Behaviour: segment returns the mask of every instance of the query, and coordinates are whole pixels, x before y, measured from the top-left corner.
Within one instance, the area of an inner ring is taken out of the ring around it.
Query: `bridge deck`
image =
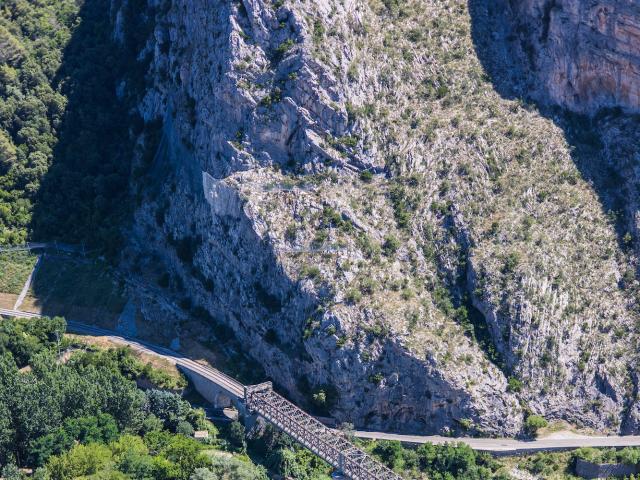
[[[401,477],[372,458],[363,451],[344,438],[341,433],[330,429],[286,399],[273,391],[271,383],[267,382],[259,385],[245,387],[245,404],[249,412],[258,414],[319,456],[353,480],[401,480]]]

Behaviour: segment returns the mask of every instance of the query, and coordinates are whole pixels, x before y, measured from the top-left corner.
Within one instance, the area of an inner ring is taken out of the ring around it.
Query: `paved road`
[[[640,436],[617,436],[599,437],[572,435],[568,438],[552,437],[528,441],[500,438],[496,439],[478,438],[456,438],[436,436],[426,436],[404,435],[381,432],[375,432],[355,431],[355,436],[361,438],[376,439],[397,440],[408,443],[420,444],[429,442],[436,444],[459,442],[467,444],[473,449],[502,455],[510,454],[527,453],[539,451],[566,450],[584,447],[615,447],[640,446]],[[68,330],[75,333],[106,337],[114,342],[127,345],[137,351],[161,357],[172,363],[196,372],[215,383],[237,398],[244,398],[244,386],[232,378],[215,369],[200,364],[172,350],[140,340],[121,335],[113,331],[69,321]],[[0,315],[33,318],[41,316],[36,314],[6,309],[0,309]]]
[[[33,268],[25,282],[21,291],[14,305],[13,309],[18,310],[22,304],[27,294],[39,267],[41,263],[42,257],[41,255],[38,255],[37,260]]]
[[[0,246],[0,252],[24,251],[48,249],[70,253],[86,253],[83,246],[74,245],[57,242],[46,242],[44,243],[29,243],[20,245],[5,247]]]
[[[458,442],[465,443],[475,450],[491,452],[497,454],[512,454],[527,453],[539,451],[567,450],[585,447],[617,447],[640,446],[640,436],[597,436],[569,435],[565,438],[555,437],[543,438],[530,441],[523,441],[506,438],[483,438],[428,436],[404,435],[376,432],[355,431],[354,436],[361,438],[374,439],[397,440],[408,443],[420,444],[427,443],[440,444]]]
[[[32,313],[19,311],[15,310],[7,309],[0,308],[0,315],[11,317],[26,318],[34,318],[41,317],[41,315]]]
[[[48,248],[48,243],[26,243],[28,244],[5,247],[0,247],[0,252],[6,252],[19,251]]]

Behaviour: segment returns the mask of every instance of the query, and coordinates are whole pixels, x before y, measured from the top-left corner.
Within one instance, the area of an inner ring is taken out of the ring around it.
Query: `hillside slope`
[[[145,52],[152,55],[149,87],[138,109],[148,125],[140,139],[138,194],[141,201],[135,217],[136,266],[169,278],[168,287],[231,328],[277,382],[299,400],[324,390],[333,415],[365,427],[424,432],[471,429],[490,434],[516,434],[529,411],[601,430],[638,430],[636,335],[635,228],[609,211],[609,191],[598,182],[600,168],[625,144],[624,163],[637,165],[637,138],[619,139],[624,128],[634,131],[635,119],[626,115],[602,119],[596,132],[591,120],[559,111],[550,113],[504,92],[481,48],[482,31],[488,24],[487,7],[475,2],[425,0],[286,2],[204,2],[193,0],[180,4],[162,3]],[[162,321],[152,306],[145,306],[150,321]],[[624,176],[617,159],[609,167]],[[517,88],[518,74],[508,81]]]

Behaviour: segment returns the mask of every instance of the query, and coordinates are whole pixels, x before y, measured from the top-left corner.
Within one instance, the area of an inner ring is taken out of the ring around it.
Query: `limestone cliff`
[[[501,97],[475,54],[473,32],[485,9],[462,0],[187,1],[154,3],[155,30],[140,58],[149,61],[147,94],[138,109],[146,124],[140,136],[135,185],[139,204],[127,256],[134,269],[156,277],[168,296],[183,298],[182,306],[216,323],[227,325],[281,387],[301,403],[322,389],[332,392],[331,414],[362,427],[424,432],[469,430],[490,434],[516,434],[528,411],[602,430],[637,430],[637,376],[634,361],[637,326],[635,282],[632,254],[622,246],[612,218],[604,211],[598,192],[581,171],[566,132],[531,105]],[[557,102],[633,106],[639,87],[630,68],[616,76],[615,93],[605,95],[585,79],[577,97],[558,87]],[[158,308],[143,303],[148,322],[180,332],[172,315],[163,319]],[[549,39],[557,35],[557,27],[549,27]]]
[[[513,0],[502,5],[511,13],[514,35],[529,63],[528,67],[534,80],[529,86],[532,92],[537,91],[538,97],[586,113],[605,107],[620,107],[635,111],[640,110],[640,5],[632,0],[585,1],[581,0]],[[498,7],[503,2],[496,2]]]

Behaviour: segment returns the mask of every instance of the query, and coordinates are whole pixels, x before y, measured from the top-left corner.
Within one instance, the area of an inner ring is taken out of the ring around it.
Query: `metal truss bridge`
[[[354,480],[403,480],[400,476],[378,462],[343,437],[339,432],[330,429],[286,399],[273,391],[271,381],[261,384],[244,387],[244,402],[248,413],[257,414],[286,433],[298,442],[339,470],[346,476]]]

